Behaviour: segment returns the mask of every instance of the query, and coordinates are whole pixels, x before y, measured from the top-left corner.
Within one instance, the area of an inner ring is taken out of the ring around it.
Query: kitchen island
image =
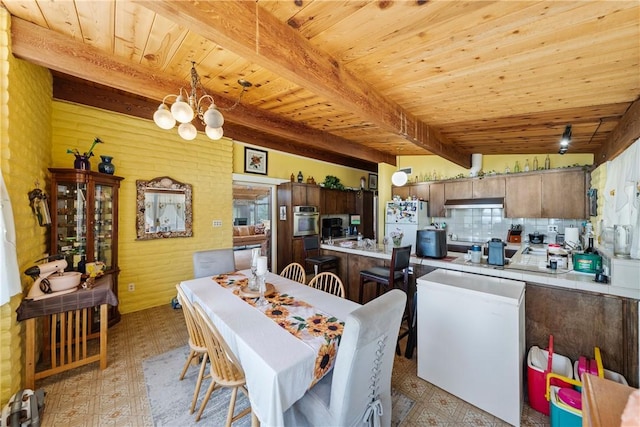
[[[499,267],[487,264],[485,256],[479,265],[466,261],[463,253],[449,252],[445,258],[439,259],[411,257],[413,272],[410,285],[415,289],[415,280],[436,269],[443,269],[522,281],[526,282],[526,348],[536,345],[546,349],[549,335],[553,333],[556,352],[576,361],[581,356],[593,357],[593,350],[596,345],[602,350],[604,367],[624,375],[630,385],[637,387],[639,382],[639,350],[638,339],[640,290],[594,282],[594,275],[565,270],[552,271],[541,267],[545,260],[544,256],[533,257],[523,254],[520,248],[511,259],[507,266]],[[347,243],[333,245],[321,244],[322,252],[340,257],[340,275],[349,299],[358,301],[359,271],[375,266],[389,266],[392,248],[377,244],[370,247],[346,247]],[[364,302],[374,297],[372,289],[365,289]]]

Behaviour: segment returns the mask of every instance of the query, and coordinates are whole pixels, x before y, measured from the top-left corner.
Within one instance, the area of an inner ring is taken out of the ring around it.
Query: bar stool
[[[402,247],[394,247],[392,253],[391,261],[389,267],[374,267],[360,271],[359,303],[364,303],[363,298],[365,284],[370,283],[375,283],[377,287],[376,296],[380,296],[382,286],[385,292],[396,287],[402,290],[407,294],[407,301],[403,318],[403,322],[407,322],[408,326],[407,330],[399,334],[398,340],[408,335],[409,339],[408,346],[412,346],[413,324],[413,312],[412,308],[413,300],[413,293],[409,283],[409,272],[411,245]],[[396,351],[398,355],[401,353],[398,345]],[[407,354],[412,353],[412,350],[406,353]]]
[[[321,255],[318,236],[308,236],[303,238],[303,244],[305,260],[305,265],[312,264],[314,271],[314,276],[321,272],[329,270],[334,270],[337,275],[338,273],[338,263],[339,259],[337,256],[325,255]]]

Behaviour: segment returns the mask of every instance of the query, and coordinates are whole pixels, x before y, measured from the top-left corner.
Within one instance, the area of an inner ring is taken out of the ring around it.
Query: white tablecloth
[[[284,426],[283,414],[290,406],[303,396],[312,380],[316,355],[310,347],[230,291],[214,282],[210,277],[181,282],[181,287],[190,301],[199,303],[210,317],[240,361],[245,372],[252,408],[263,426]],[[287,279],[272,273],[268,273],[267,282],[273,283],[278,293],[286,293],[306,302],[344,322],[348,314],[360,305],[356,303],[309,287]],[[242,272],[248,277],[251,273],[247,270]]]

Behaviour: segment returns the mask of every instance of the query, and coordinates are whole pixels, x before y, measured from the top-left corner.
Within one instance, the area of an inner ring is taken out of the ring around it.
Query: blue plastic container
[[[560,401],[557,395],[559,388],[551,385],[550,400],[550,423],[551,427],[582,427],[582,411],[574,408]]]

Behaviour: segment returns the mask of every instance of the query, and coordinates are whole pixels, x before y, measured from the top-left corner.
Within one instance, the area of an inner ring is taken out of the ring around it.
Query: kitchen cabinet
[[[542,172],[510,176],[506,177],[505,200],[505,218],[542,218],[581,219],[587,217],[587,201],[586,190],[588,175],[582,170],[554,170]]]
[[[472,182],[472,198],[505,198],[505,177],[483,177],[485,178],[474,179]]]
[[[112,275],[113,293],[118,296],[118,200],[120,181],[124,178],[111,175],[83,170],[50,168],[52,174],[50,191],[52,207],[51,211],[50,254],[62,254],[68,263],[68,269],[78,271],[81,267],[81,261],[91,262],[100,261],[105,263],[105,274]],[[109,306],[109,325],[117,323],[121,317],[117,306]],[[99,311],[96,311],[93,322],[96,327],[99,322]]]
[[[586,176],[583,171],[573,171],[569,172],[565,172],[541,175],[541,187],[542,201],[541,214],[543,218],[574,218],[579,219],[587,217]]]
[[[284,205],[285,216],[278,218],[277,237],[277,264],[276,268],[277,272],[281,271],[285,266],[294,261],[304,264],[304,257],[303,253],[302,238],[293,238],[293,206],[316,206],[320,211],[321,207],[320,186],[313,184],[309,184],[289,182],[278,185],[277,191],[277,200],[278,212]]]
[[[324,215],[337,214],[347,214],[356,212],[356,192],[349,190],[344,190],[321,188],[320,193],[320,214]]]
[[[355,201],[356,206],[355,211],[361,218],[361,223],[358,229],[365,239],[366,238],[375,239],[374,231],[375,227],[374,222],[374,211],[373,201],[374,195],[373,191],[369,191],[363,190],[355,193],[356,198]]]
[[[445,200],[464,199],[472,199],[472,180],[462,180],[460,181],[445,182]]]
[[[285,183],[280,186],[290,186],[291,196],[291,206],[311,206],[320,207],[320,187],[312,184],[294,183]]]
[[[429,202],[428,206],[429,212],[429,216],[434,217],[445,217],[446,213],[444,205],[445,201],[445,183],[431,183],[429,187]]]
[[[402,187],[392,187],[392,195],[400,196],[404,201],[409,197],[415,197],[420,200],[428,201],[430,196],[429,191],[429,183],[422,182],[420,183],[408,184]]]
[[[541,218],[542,211],[541,208],[542,197],[541,188],[541,179],[540,174],[528,174],[519,176],[511,176],[506,179],[505,200],[505,217],[510,218]]]

